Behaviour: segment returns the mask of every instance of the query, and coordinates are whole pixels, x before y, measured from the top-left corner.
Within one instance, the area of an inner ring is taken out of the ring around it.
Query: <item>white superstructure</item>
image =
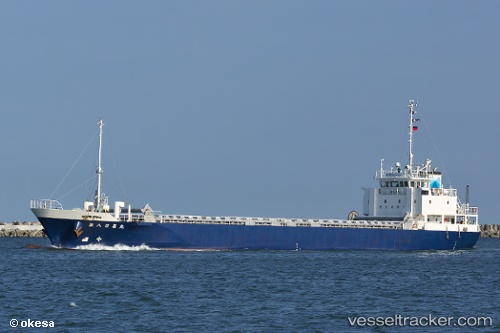
[[[417,130],[415,114],[416,101],[410,100],[408,107],[410,115],[409,132],[409,162],[403,169],[398,162],[393,168],[384,171],[382,158],[381,167],[376,173],[375,179],[379,182],[379,188],[368,188],[364,189],[363,208],[364,219],[379,220],[402,220],[404,229],[444,230],[449,231],[479,231],[478,218],[478,208],[470,206],[468,202],[462,204],[458,198],[456,189],[443,187],[441,173],[431,167],[431,160],[427,160],[423,165],[413,166],[413,132]]]

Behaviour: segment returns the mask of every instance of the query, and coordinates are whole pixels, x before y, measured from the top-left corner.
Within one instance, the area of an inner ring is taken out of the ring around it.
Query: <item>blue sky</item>
[[[471,185],[471,203],[480,206],[480,223],[497,223],[495,209],[500,181],[493,175],[500,162],[497,133],[500,118],[497,98],[500,87],[499,1],[267,1],[0,1],[0,122],[2,163],[0,221],[35,220],[29,209],[29,199],[51,197],[60,201],[65,208],[80,207],[89,196],[90,183],[77,187],[94,175],[97,120],[104,118],[104,190],[111,200],[126,199],[138,208],[147,203],[161,212],[179,214],[346,218],[350,210],[362,211],[362,186],[376,186],[373,177],[382,157],[386,166],[407,162],[407,101],[418,99],[419,130],[415,134],[415,163],[423,163],[427,157],[445,173],[442,183],[455,187],[464,201],[466,183]],[[71,167],[90,142],[75,168]]]

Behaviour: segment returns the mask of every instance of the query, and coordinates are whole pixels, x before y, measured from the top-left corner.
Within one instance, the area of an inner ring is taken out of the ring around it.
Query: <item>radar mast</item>
[[[417,130],[419,128],[418,127],[414,125],[414,122],[419,120],[414,118],[414,116],[416,113],[415,107],[416,109],[417,103],[413,100],[409,100],[409,103],[407,107],[409,110],[410,117],[409,130],[409,164],[408,166],[409,170],[413,170],[413,132]]]
[[[103,122],[102,118],[98,121],[99,129],[99,139],[98,160],[98,165],[96,169],[97,179],[97,185],[95,201],[95,206],[98,211],[104,205],[103,201],[101,197],[102,196],[101,192],[102,172],[103,174],[102,165],[102,144],[103,126]]]

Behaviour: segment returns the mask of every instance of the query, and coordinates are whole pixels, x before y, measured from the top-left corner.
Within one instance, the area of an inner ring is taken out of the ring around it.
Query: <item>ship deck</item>
[[[149,222],[164,223],[202,224],[232,225],[253,226],[278,226],[301,227],[329,227],[352,228],[373,228],[396,229],[401,229],[403,225],[401,221],[358,220],[322,219],[281,218],[251,217],[219,216],[203,216],[181,215],[155,215],[155,219]],[[142,214],[133,214],[130,219],[129,214],[124,214],[119,216],[122,222],[148,222],[146,217]]]

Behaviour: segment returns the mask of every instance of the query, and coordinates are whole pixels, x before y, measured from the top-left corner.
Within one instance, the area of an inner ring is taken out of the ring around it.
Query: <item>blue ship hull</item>
[[[82,245],[97,244],[108,246],[120,245],[133,246],[145,245],[154,248],[203,249],[228,249],[232,250],[251,249],[293,250],[443,250],[472,248],[480,237],[480,232],[458,232],[368,228],[287,227],[279,226],[260,226],[166,223],[130,222],[106,222],[39,218],[54,247],[75,248]]]

